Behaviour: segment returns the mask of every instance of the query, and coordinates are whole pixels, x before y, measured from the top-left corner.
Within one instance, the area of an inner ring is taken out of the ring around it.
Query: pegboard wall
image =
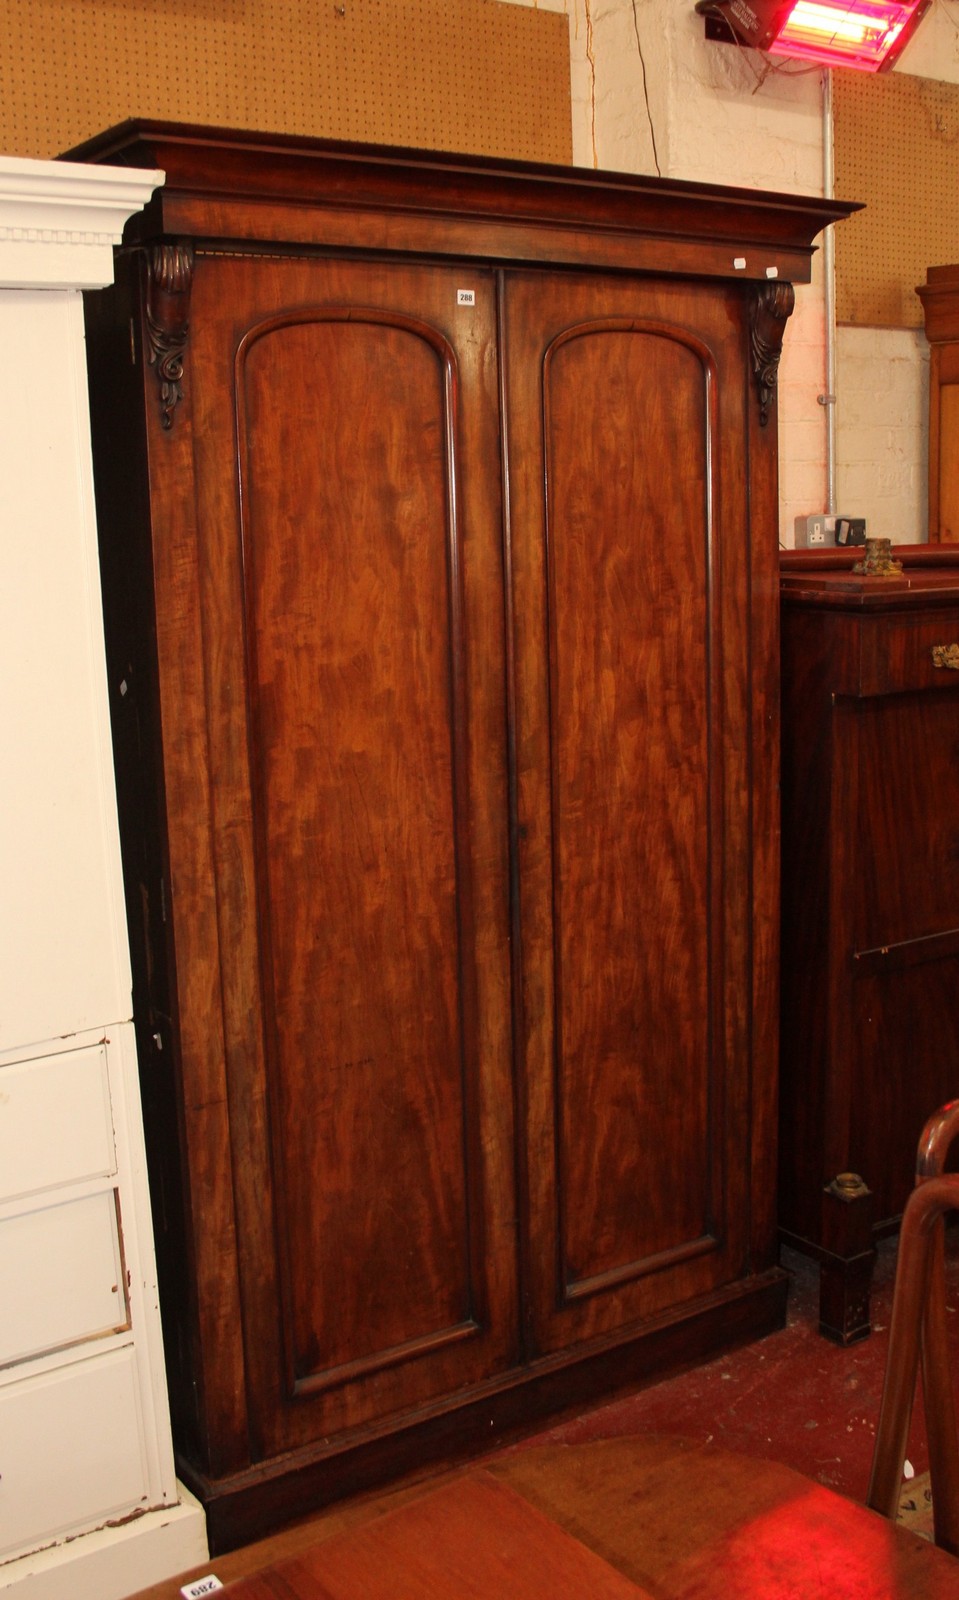
[[[491,0],[0,0],[0,152],[47,159],[132,116],[564,163],[572,162],[568,18],[563,14]]]
[[[894,73],[874,75],[834,71],[835,152],[835,187],[838,198],[864,201],[867,208],[836,227],[837,318],[841,323],[919,328],[923,324],[922,308],[914,288],[925,283],[927,266],[959,262],[959,85]]]

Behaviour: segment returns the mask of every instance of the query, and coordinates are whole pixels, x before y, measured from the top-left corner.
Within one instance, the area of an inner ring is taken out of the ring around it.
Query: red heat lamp
[[[902,50],[930,4],[930,0],[698,0],[695,10],[704,17],[706,38],[818,63],[873,72],[889,69]]]

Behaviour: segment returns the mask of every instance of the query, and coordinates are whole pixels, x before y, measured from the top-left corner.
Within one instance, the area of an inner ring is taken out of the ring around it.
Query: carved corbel
[[[150,349],[150,364],[155,368],[160,387],[161,422],[164,429],[172,429],[176,407],[182,397],[183,360],[189,333],[189,311],[195,261],[193,247],[187,243],[165,243],[151,246],[148,257],[146,320]]]
[[[750,326],[750,343],[753,371],[758,386],[760,409],[760,425],[766,427],[777,384],[778,372],[786,323],[794,308],[795,296],[793,285],[788,282],[769,281],[759,285],[752,304]]]

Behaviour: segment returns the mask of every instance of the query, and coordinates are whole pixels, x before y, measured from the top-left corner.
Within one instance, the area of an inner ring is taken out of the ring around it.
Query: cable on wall
[[[596,139],[596,66],[594,48],[593,23],[589,0],[584,0],[586,31],[585,50],[590,70],[590,104],[592,163],[594,169],[598,168],[598,157]]]
[[[643,91],[655,165],[657,175],[662,176],[662,171],[659,160],[654,126],[650,107],[645,60],[641,41],[638,21],[637,6],[638,0],[632,0],[632,11],[634,30],[642,74]]]
[[[698,14],[716,19],[728,31],[730,42],[738,47],[741,58],[756,81],[752,94],[756,94],[770,75],[791,78],[821,72],[821,67],[818,63],[811,66],[790,65],[777,59],[766,52],[744,44],[730,23],[725,11],[718,5],[703,4],[696,7]],[[752,55],[758,55],[763,63],[763,70],[758,72],[751,59]]]

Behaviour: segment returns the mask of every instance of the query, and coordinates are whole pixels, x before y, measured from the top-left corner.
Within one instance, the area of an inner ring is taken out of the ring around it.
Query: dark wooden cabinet
[[[775,1265],[777,830],[776,360],[796,278],[808,279],[811,237],[846,206],[587,173],[137,124],[94,142],[82,157],[165,169],[167,182],[118,255],[116,289],[88,299],[88,334],[111,682],[172,1401],[181,1472],[207,1504],[214,1547],[439,1451],[477,1447],[523,1420],[773,1326],[784,1314],[784,1278]]]
[[[867,1333],[874,1236],[894,1229],[912,1185],[917,1143],[927,1116],[959,1092],[959,554],[920,546],[895,548],[905,565],[901,577],[858,577],[851,572],[854,554],[791,554],[782,557],[783,711],[783,899],[781,1221],[786,1238],[822,1260],[822,1330],[846,1343]]]

